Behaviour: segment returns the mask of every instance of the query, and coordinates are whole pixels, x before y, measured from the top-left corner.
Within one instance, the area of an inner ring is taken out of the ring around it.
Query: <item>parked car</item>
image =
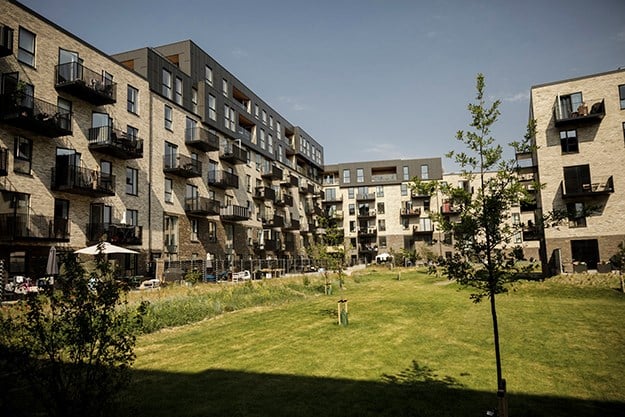
[[[156,279],[148,279],[150,280],[145,280],[140,284],[139,289],[140,290],[156,289],[160,289],[160,280]]]
[[[211,282],[224,281],[228,280],[229,276],[229,272],[227,271],[223,271],[219,273],[211,272],[205,274],[203,280],[205,282]]]
[[[250,280],[251,278],[251,274],[249,270],[244,270],[244,271],[232,273],[232,278],[233,282],[236,282],[240,280]]]

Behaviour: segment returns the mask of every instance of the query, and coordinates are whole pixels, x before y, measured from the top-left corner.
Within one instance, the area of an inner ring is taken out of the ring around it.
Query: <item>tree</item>
[[[103,254],[97,255],[95,271],[87,274],[71,253],[64,258],[64,273],[57,279],[60,288],[45,294],[31,296],[24,305],[18,305],[15,310],[6,309],[0,312],[0,363],[9,368],[17,380],[27,383],[35,398],[50,416],[112,415],[116,397],[129,381],[130,367],[134,360],[135,335],[141,325],[141,318],[145,309],[143,305],[137,310],[129,309],[122,297],[124,291],[113,279],[113,273]]]
[[[414,186],[422,193],[441,192],[456,209],[459,216],[452,220],[439,214],[436,219],[443,232],[452,233],[455,239],[453,257],[446,259],[439,259],[439,265],[447,277],[474,289],[471,298],[476,304],[485,298],[489,300],[492,319],[497,378],[498,395],[500,399],[500,413],[507,415],[505,395],[506,389],[502,371],[496,300],[496,295],[507,291],[506,284],[516,279],[525,268],[519,267],[515,253],[510,246],[511,238],[521,230],[508,221],[511,206],[528,197],[516,174],[516,161],[503,159],[503,146],[496,144],[491,134],[491,127],[498,120],[500,100],[494,101],[490,106],[486,104],[484,75],[478,73],[476,85],[477,91],[476,101],[467,106],[471,116],[470,130],[457,132],[456,139],[465,145],[466,151],[451,151],[446,155],[461,166],[463,178],[476,184],[473,195],[470,189],[458,187],[439,182],[416,182]],[[528,145],[528,141],[532,134],[530,125],[524,142],[510,144],[518,152]]]

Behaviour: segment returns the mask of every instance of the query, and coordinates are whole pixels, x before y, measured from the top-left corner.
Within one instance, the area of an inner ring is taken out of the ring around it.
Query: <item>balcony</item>
[[[358,211],[357,216],[358,219],[362,219],[375,218],[376,216],[376,211],[374,210],[367,210],[363,209]]]
[[[31,132],[52,138],[63,136],[72,135],[71,125],[72,115],[54,104],[46,102],[28,95],[18,93],[0,95],[0,120],[10,125],[27,130]]]
[[[220,215],[223,221],[242,221],[249,220],[250,216],[248,207],[246,207],[235,205],[222,206],[220,210]]]
[[[266,221],[264,222],[267,227],[276,228],[283,228],[285,225],[284,217],[275,214],[271,217],[267,219],[265,219]]]
[[[269,187],[256,187],[254,193],[253,198],[262,200],[271,201],[275,201],[276,195],[275,190]]]
[[[103,174],[98,171],[85,168],[69,165],[67,166],[57,166],[52,169],[52,180],[51,189],[55,191],[60,191],[69,193],[94,197],[115,196],[115,176],[110,174]]]
[[[277,180],[282,179],[283,175],[283,171],[278,166],[274,165],[269,165],[271,166],[264,166],[261,173],[261,177],[265,179],[273,180]]]
[[[190,215],[200,216],[219,215],[220,211],[221,204],[219,200],[203,197],[189,197],[185,198],[184,205],[185,212]]]
[[[277,197],[275,204],[282,207],[287,206],[292,207],[294,202],[293,197],[292,195],[282,192],[277,196]]]
[[[581,184],[582,185],[572,182],[567,186],[566,180],[561,182],[562,196],[563,199],[591,198],[595,197],[604,196],[614,193],[613,176],[609,176],[605,181],[601,182]]]
[[[237,130],[237,132],[241,138],[251,141],[252,139],[252,135],[251,131],[246,128],[240,127]]]
[[[233,164],[243,164],[247,163],[247,151],[238,146],[234,144],[227,144],[219,155],[220,159]]]
[[[0,57],[4,57],[9,56],[13,54],[13,36],[14,32],[12,28],[4,25],[0,25]]]
[[[340,220],[342,220],[344,216],[344,214],[342,210],[337,210],[335,211],[329,215],[331,219]]]
[[[7,176],[8,174],[8,156],[9,152],[7,148],[0,148],[0,176]]]
[[[400,209],[400,217],[419,217],[421,214],[421,209],[419,208],[409,208],[405,207]]]
[[[300,193],[305,194],[313,194],[314,192],[314,185],[312,184],[305,184],[301,183],[299,189]]]
[[[412,234],[415,235],[431,235],[434,231],[433,227],[422,227],[418,225],[413,225],[412,230]]]
[[[101,72],[94,71],[86,67],[81,62],[70,62],[55,66],[56,77],[55,88],[59,91],[61,91],[88,102],[97,106],[116,103],[116,88],[117,84],[104,77]]]
[[[278,239],[264,239],[262,243],[258,243],[257,246],[259,250],[270,251],[276,251],[281,250],[282,244],[281,246],[281,241]]]
[[[523,241],[535,241],[540,240],[540,232],[537,226],[524,226],[523,225],[522,230]]]
[[[359,238],[367,238],[376,237],[377,235],[377,229],[374,227],[370,227],[368,228],[359,228],[357,234]]]
[[[412,199],[426,199],[432,197],[428,194],[423,194],[417,191],[413,190],[411,190],[410,194]]]
[[[225,189],[238,189],[239,185],[239,179],[237,175],[227,171],[219,170],[208,171],[207,182],[208,185],[216,188]]]
[[[187,156],[172,154],[166,154],[163,159],[163,172],[179,176],[185,178],[201,177],[202,173],[202,164],[200,161]]]
[[[70,237],[70,224],[68,219],[51,217],[26,213],[13,213],[0,213],[0,241],[30,241],[34,240],[47,241],[69,241]]]
[[[322,200],[322,204],[342,204],[343,200],[343,195],[339,196],[331,195],[326,194]]]
[[[364,194],[358,193],[356,196],[356,201],[374,201],[375,199],[375,193],[368,193]]]
[[[88,132],[89,149],[118,158],[126,160],[141,158],[143,157],[143,140],[132,136],[128,137],[127,133],[107,126],[90,128]]]
[[[288,179],[281,182],[280,185],[287,188],[294,187],[298,187],[299,185],[299,180],[297,176],[293,175],[289,175]]]
[[[292,236],[292,234],[290,238],[288,234],[284,242],[284,250],[292,253],[296,252],[296,244],[295,240]]]
[[[444,202],[442,206],[441,207],[441,213],[444,214],[450,215],[452,214],[456,214],[460,213],[460,208],[456,206],[455,206],[450,202]]]
[[[291,219],[290,222],[285,222],[284,229],[287,230],[299,230],[300,228],[300,222],[299,220]]]
[[[103,239],[108,242],[118,245],[142,245],[142,226],[137,226],[115,223],[106,223],[98,222],[87,224],[87,239],[90,243],[99,241]]]
[[[215,151],[219,151],[219,138],[214,132],[202,127],[197,126],[185,129],[185,144],[189,146],[204,152]]]
[[[561,97],[557,96],[553,109],[555,124],[556,127],[569,127],[587,125],[600,123],[605,115],[605,108],[604,99],[589,101],[584,101],[577,109],[569,110],[565,105],[561,104]]]

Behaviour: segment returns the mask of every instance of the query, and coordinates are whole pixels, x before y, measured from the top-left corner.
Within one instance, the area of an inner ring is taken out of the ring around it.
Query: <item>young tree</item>
[[[129,381],[129,370],[134,358],[135,337],[144,309],[133,310],[127,307],[122,297],[123,291],[113,278],[109,264],[102,254],[96,256],[96,269],[87,275],[73,254],[68,254],[64,261],[65,270],[58,280],[59,288],[48,294],[32,295],[25,304],[14,310],[7,309],[0,312],[0,363],[12,370],[12,375],[27,384],[34,396],[49,416],[113,415],[116,397]]]
[[[447,155],[462,167],[462,175],[467,181],[477,183],[473,195],[469,189],[454,187],[448,184],[432,182],[416,183],[419,192],[442,192],[458,211],[458,216],[453,221],[440,215],[436,219],[443,232],[452,233],[455,239],[453,257],[439,260],[439,265],[447,277],[474,289],[471,299],[477,303],[485,298],[489,299],[492,318],[500,414],[507,415],[505,395],[506,387],[502,372],[496,300],[496,295],[506,291],[506,284],[514,280],[523,269],[519,267],[515,254],[509,245],[512,237],[521,230],[509,221],[511,207],[527,196],[519,181],[516,172],[516,161],[503,159],[503,149],[491,135],[491,126],[498,120],[500,100],[494,101],[489,107],[485,98],[485,83],[483,74],[477,74],[477,100],[467,106],[473,120],[468,131],[458,131],[456,138],[465,145],[466,151],[452,151]],[[528,132],[525,142],[510,144],[517,150],[527,146],[527,141],[532,134]]]

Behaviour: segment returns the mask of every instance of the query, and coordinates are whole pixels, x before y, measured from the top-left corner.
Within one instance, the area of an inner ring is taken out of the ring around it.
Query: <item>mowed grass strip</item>
[[[342,415],[411,415],[411,410],[420,409],[419,415],[473,415],[495,397],[495,373],[491,318],[488,303],[474,305],[469,299],[470,291],[439,278],[415,272],[391,273],[380,271],[346,279],[345,288],[329,296],[313,292],[283,303],[248,308],[189,325],[167,329],[138,338],[135,383],[129,393],[137,415],[188,415],[289,415],[329,415],[328,408],[315,409],[318,395],[326,395],[326,401],[358,402],[360,406],[344,411]],[[510,292],[497,297],[504,373],[513,404],[516,397],[516,415],[570,415],[572,406],[577,415],[619,415],[625,402],[622,377],[625,373],[625,308],[625,297],[617,291],[615,279],[598,286],[554,280],[516,284]],[[349,326],[337,325],[337,300],[349,299]],[[421,391],[397,392],[395,385],[387,383],[389,375],[406,379]],[[178,402],[193,403],[178,410]],[[456,398],[441,398],[453,392]],[[293,278],[294,283],[302,283],[302,278]]]

